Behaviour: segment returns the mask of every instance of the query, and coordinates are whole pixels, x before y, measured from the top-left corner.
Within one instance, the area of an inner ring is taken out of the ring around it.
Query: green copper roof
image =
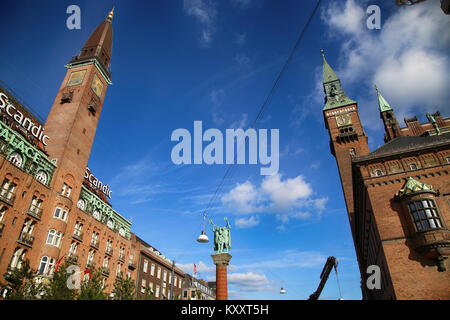
[[[418,181],[411,177],[409,177],[402,188],[399,191],[396,196],[401,197],[405,195],[421,192],[435,192],[432,185],[425,184]]]
[[[323,83],[339,80],[339,79],[331,67],[327,62],[325,58],[324,52],[322,49],[321,52],[323,60]]]
[[[391,111],[393,111],[392,107],[389,104],[384,98],[379,91],[377,87],[376,86],[376,90],[378,95],[378,100],[380,112]]]
[[[327,62],[324,55],[324,51],[321,50],[323,61],[323,83],[324,89],[326,96],[326,102],[323,111],[354,104],[357,102],[349,98],[348,98],[343,90],[339,79],[331,67]]]

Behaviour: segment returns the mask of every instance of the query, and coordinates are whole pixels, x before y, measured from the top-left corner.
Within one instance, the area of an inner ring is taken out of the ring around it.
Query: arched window
[[[59,247],[60,243],[61,243],[62,233],[53,229],[50,229],[48,235],[47,239],[46,244],[51,245],[58,247]]]
[[[14,165],[20,168],[21,168],[23,163],[23,159],[22,157],[19,153],[14,151],[14,152],[11,153],[8,160]]]
[[[20,269],[24,260],[24,259],[26,252],[27,251],[22,248],[16,248],[13,255],[10,265],[11,268],[13,269],[18,268],[16,269]]]
[[[80,198],[77,203],[77,207],[82,210],[86,209],[85,208],[85,203],[84,199]]]
[[[94,210],[93,215],[93,216],[95,219],[100,220],[100,214],[98,210]]]
[[[38,273],[40,275],[49,276],[53,274],[54,270],[55,262],[55,260],[56,259],[45,256],[44,255],[41,259],[39,268]]]
[[[47,184],[48,180],[48,176],[46,172],[42,170],[39,170],[36,175],[36,179],[43,184]]]

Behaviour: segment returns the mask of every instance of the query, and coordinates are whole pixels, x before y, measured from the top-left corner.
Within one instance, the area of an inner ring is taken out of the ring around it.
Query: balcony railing
[[[31,205],[27,212],[28,215],[35,218],[39,220],[41,220],[42,213],[42,209],[34,205]]]
[[[136,265],[134,261],[129,261],[128,266],[130,269],[136,269]]]
[[[98,250],[99,248],[99,244],[98,240],[91,240],[91,244],[90,242],[91,247],[92,247]]]
[[[124,262],[125,262],[124,254],[119,253],[119,258],[118,256],[119,261]]]
[[[83,233],[79,230],[75,229],[73,234],[72,237],[80,241],[81,243],[83,240]]]
[[[67,256],[67,261],[71,263],[75,263],[75,265],[78,261],[78,255],[74,253],[69,253],[68,258]]]
[[[10,205],[14,205],[13,204],[15,200],[15,194],[7,189],[2,189],[0,192],[0,200]]]
[[[102,267],[102,274],[108,277],[109,277],[110,272],[109,268],[105,267]]]
[[[114,255],[113,254],[113,248],[109,247],[107,247],[105,253],[110,256]]]
[[[18,242],[31,248],[33,244],[34,238],[34,236],[24,232],[19,236]]]

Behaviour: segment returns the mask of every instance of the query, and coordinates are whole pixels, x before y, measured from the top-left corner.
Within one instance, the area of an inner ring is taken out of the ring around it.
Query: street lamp
[[[200,236],[197,239],[198,242],[201,243],[208,243],[209,241],[209,240],[206,234],[205,227],[206,217],[206,213],[203,213],[203,229]]]
[[[284,288],[282,287],[281,286],[280,294],[285,294],[286,292]]]

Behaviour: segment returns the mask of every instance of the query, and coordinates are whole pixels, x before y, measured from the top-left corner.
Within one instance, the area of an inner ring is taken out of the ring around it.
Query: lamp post
[[[172,263],[171,280],[171,284],[169,296],[169,300],[173,300],[173,294],[174,280],[175,264],[175,260],[173,260]]]

